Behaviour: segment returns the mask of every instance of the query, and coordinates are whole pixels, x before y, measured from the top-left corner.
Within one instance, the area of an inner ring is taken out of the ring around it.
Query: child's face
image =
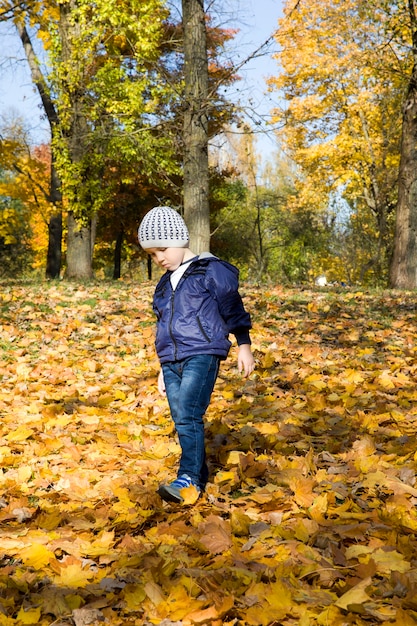
[[[166,270],[173,271],[177,269],[183,261],[186,250],[185,248],[180,248],[168,247],[166,248],[151,248],[147,250],[151,257],[154,262],[158,265]]]

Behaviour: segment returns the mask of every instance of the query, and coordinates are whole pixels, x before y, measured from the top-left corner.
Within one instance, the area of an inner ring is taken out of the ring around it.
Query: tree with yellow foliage
[[[401,110],[407,73],[410,62],[401,17],[392,3],[376,0],[364,3],[357,0],[304,0],[300,2],[288,0],[276,36],[281,49],[278,59],[281,69],[280,73],[270,81],[271,88],[282,96],[281,108],[275,110],[275,119],[281,123],[280,138],[300,168],[296,203],[326,211],[332,199],[339,196],[348,207],[350,215],[362,214],[360,222],[368,224],[367,244],[359,276],[371,269],[378,278],[386,279],[392,247],[392,228],[397,196]]]
[[[30,266],[32,261],[31,246],[30,212],[22,196],[20,186],[16,184],[19,170],[27,160],[28,156],[23,142],[19,140],[17,125],[8,136],[3,135],[0,142],[0,160],[1,164],[0,173],[0,276],[14,276]]]

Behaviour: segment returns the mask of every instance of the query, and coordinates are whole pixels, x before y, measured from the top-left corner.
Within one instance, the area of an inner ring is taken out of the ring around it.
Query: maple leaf
[[[289,486],[292,490],[294,494],[294,499],[297,504],[306,507],[310,507],[313,503],[316,497],[316,495],[312,490],[316,483],[314,479],[309,479],[303,478],[297,477],[292,477],[289,481]]]
[[[410,562],[407,561],[403,555],[394,550],[385,550],[380,548],[372,552],[372,559],[375,563],[377,567],[377,572],[383,574],[388,574],[394,571],[398,571],[404,573],[410,570],[411,566]]]
[[[66,566],[61,567],[58,575],[54,577],[54,583],[65,587],[82,588],[93,578],[94,574],[91,570],[85,569],[79,564],[75,563],[71,563]]]
[[[219,516],[210,515],[204,523],[199,527],[200,537],[199,542],[210,552],[214,554],[219,554],[229,549],[232,544],[230,525]]]
[[[40,570],[44,569],[46,565],[50,563],[55,557],[54,553],[42,544],[33,544],[26,547],[20,551],[20,556],[23,562],[27,566],[32,567],[36,570]]]
[[[195,504],[195,503],[198,499],[200,497],[200,493],[194,485],[190,485],[190,486],[180,489],[180,495],[183,499],[183,504],[186,505],[190,505]]]

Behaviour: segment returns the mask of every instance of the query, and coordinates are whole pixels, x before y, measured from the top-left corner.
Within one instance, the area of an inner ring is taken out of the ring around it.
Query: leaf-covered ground
[[[345,291],[290,291],[243,288],[244,300],[254,319],[253,345],[258,365],[250,380],[240,378],[232,355],[223,365],[207,417],[207,444],[212,476],[205,496],[192,508],[163,504],[155,492],[159,482],[174,478],[179,450],[165,400],[157,394],[158,365],[153,346],[152,286],[120,283],[91,285],[3,283],[0,295],[0,626],[19,624],[62,625],[224,625],[340,626],[351,625],[411,626],[417,623],[417,494],[416,475],[417,385],[416,294]]]

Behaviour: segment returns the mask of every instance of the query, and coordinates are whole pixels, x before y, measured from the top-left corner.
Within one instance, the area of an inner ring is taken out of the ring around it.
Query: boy
[[[157,318],[156,349],[161,365],[158,381],[159,391],[167,397],[182,451],[177,478],[172,483],[159,485],[158,493],[164,500],[181,504],[184,500],[181,490],[193,486],[199,495],[204,489],[209,476],[206,462],[203,418],[209,404],[221,361],[227,357],[231,344],[228,338],[229,332],[234,334],[238,344],[238,370],[248,377],[254,369],[254,361],[249,333],[251,326],[250,315],[245,311],[238,289],[238,272],[235,267],[208,253],[197,256],[188,248],[189,236],[187,226],[182,218],[173,208],[159,205],[147,213],[140,224],[138,232],[139,243],[151,256],[154,262],[166,270],[156,287],[153,300],[153,308]]]

